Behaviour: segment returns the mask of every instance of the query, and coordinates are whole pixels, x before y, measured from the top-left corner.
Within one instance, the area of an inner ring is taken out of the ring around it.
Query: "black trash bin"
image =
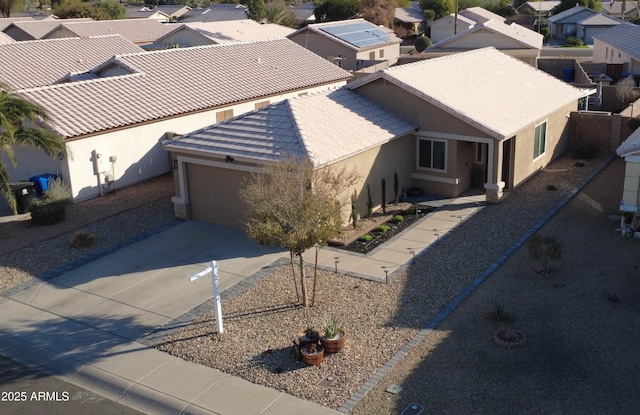
[[[11,183],[11,188],[16,200],[17,209],[17,213],[20,214],[29,213],[29,207],[34,191],[34,183],[27,181],[21,182]]]

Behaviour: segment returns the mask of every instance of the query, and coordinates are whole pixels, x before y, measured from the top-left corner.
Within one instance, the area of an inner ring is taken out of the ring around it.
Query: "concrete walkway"
[[[151,348],[148,339],[158,332],[159,327],[175,327],[212,297],[211,281],[206,277],[190,284],[188,277],[206,268],[212,259],[219,261],[221,289],[227,296],[273,271],[271,267],[289,258],[287,253],[260,247],[248,239],[243,230],[191,221],[181,224],[147,239],[95,260],[47,281],[33,280],[0,295],[0,353],[21,363],[36,366],[54,374],[69,382],[140,411],[153,414],[318,414],[334,414],[338,412],[203,366],[188,362]],[[350,275],[380,281],[393,277],[435,241],[482,208],[484,196],[471,196],[451,199],[425,201],[426,205],[438,207],[403,233],[367,255],[355,254],[330,248],[321,249],[319,265]]]

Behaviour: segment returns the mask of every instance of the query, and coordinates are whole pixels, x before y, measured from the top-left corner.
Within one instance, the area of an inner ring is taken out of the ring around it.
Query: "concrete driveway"
[[[209,299],[212,295],[211,279],[206,277],[190,284],[188,277],[208,267],[211,260],[218,260],[221,291],[231,287],[282,257],[284,252],[261,247],[247,238],[243,230],[190,221],[102,257],[48,281],[33,280],[30,286],[5,292],[0,299],[0,353],[20,363],[55,374],[63,380],[139,411],[152,414],[220,414],[231,415],[260,414],[267,415],[304,413],[320,415],[337,414],[333,410],[221,372],[217,370],[185,361],[154,349],[140,341],[144,336]],[[43,402],[45,409],[52,402]]]

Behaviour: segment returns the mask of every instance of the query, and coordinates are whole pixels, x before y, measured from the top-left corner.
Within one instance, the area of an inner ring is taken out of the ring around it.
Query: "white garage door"
[[[240,199],[239,193],[245,177],[249,178],[251,173],[189,163],[186,165],[187,175],[187,183],[189,198],[190,214],[192,219],[238,227],[244,226],[243,222],[246,209]]]

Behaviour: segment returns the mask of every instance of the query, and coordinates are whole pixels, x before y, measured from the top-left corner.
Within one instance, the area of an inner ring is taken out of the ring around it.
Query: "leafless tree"
[[[289,249],[297,297],[298,295],[297,280],[294,263],[294,255],[299,258],[300,289],[304,306],[310,306],[306,286],[303,253],[309,249],[324,245],[341,231],[343,223],[342,209],[347,203],[349,198],[347,190],[353,186],[357,179],[357,174],[344,168],[339,169],[328,167],[316,169],[309,160],[291,156],[287,156],[278,162],[265,164],[262,168],[263,173],[254,173],[245,183],[240,195],[249,208],[249,218],[246,224],[248,235],[262,245],[277,246]],[[316,282],[314,281],[314,301]]]

